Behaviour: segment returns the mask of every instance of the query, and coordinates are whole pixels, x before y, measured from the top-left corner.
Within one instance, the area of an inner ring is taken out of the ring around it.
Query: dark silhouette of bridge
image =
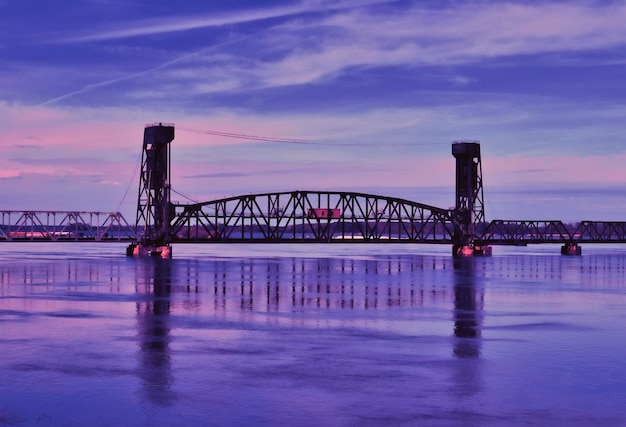
[[[170,197],[170,144],[174,138],[174,125],[159,123],[145,127],[136,224],[146,224],[138,243],[129,246],[129,254],[170,254],[170,244],[180,243],[396,243],[452,244],[454,254],[490,254],[490,245],[521,245],[545,243],[560,243],[564,254],[580,254],[580,243],[626,243],[626,222],[606,222],[584,221],[573,227],[558,221],[511,221],[495,220],[487,223],[485,219],[480,143],[472,141],[461,141],[452,143],[452,153],[456,160],[456,191],[454,209],[444,209],[405,199],[353,192],[302,191],[250,194],[198,203],[186,204],[172,203]]]
[[[134,241],[138,239],[137,228],[129,224],[120,212],[74,211],[68,211],[0,210],[0,241],[16,242],[29,241],[96,241],[100,242],[115,241]]]
[[[470,255],[489,254],[493,245],[562,244],[562,254],[581,254],[580,243],[626,243],[626,222],[582,221],[572,226],[561,221],[527,220],[485,220],[480,143],[473,141],[452,142],[452,153],[456,161],[456,188],[454,209],[445,209],[405,199],[354,192],[302,191],[250,194],[191,204],[172,203],[170,196],[170,144],[174,138],[174,125],[159,123],[145,126],[135,225],[131,227],[119,212],[0,211],[0,241],[132,241],[127,251],[127,255],[146,255],[171,256],[171,245],[175,243],[223,244],[228,243],[374,243],[447,244],[452,246],[454,255]]]

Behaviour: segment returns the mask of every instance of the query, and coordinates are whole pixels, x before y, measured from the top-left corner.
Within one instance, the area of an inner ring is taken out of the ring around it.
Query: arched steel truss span
[[[284,192],[245,195],[194,204],[172,204],[170,235],[171,243],[195,242],[214,243],[250,243],[321,242],[432,243],[453,243],[455,234],[454,211],[439,208],[398,198],[351,192],[292,191]]]

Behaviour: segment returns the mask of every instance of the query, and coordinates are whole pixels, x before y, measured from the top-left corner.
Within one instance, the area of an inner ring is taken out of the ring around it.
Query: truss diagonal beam
[[[431,206],[402,199],[360,193],[344,192],[294,191],[288,192],[245,195],[190,205],[174,205],[174,214],[171,225],[171,242],[195,242],[216,243],[239,242],[319,242],[348,241],[371,242],[453,243],[456,227],[453,221],[453,212]]]
[[[129,224],[120,212],[70,211],[22,211],[2,210],[0,214],[0,241],[129,241],[138,239],[134,227]]]
[[[577,224],[569,225],[559,221],[499,220],[493,220],[484,227],[477,240],[481,244],[521,245],[545,243],[574,244],[583,243],[626,243],[626,222],[588,221],[583,221]]]

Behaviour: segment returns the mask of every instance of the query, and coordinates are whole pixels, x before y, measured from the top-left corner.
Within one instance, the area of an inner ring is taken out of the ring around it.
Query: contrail
[[[168,32],[179,31],[212,26],[219,26],[230,23],[238,23],[247,22],[275,17],[288,16],[303,13],[324,10],[335,10],[348,8],[356,6],[362,7],[368,5],[390,2],[392,0],[346,0],[334,5],[323,2],[314,2],[310,4],[305,3],[298,6],[279,10],[274,9],[266,12],[258,11],[240,18],[232,17],[224,21],[210,19],[204,20],[198,19],[185,23],[173,24],[169,26],[157,26],[136,30],[119,31],[72,39],[67,39],[63,42],[75,42],[105,40]],[[109,80],[86,85],[80,89],[48,100],[38,105],[45,106],[56,103],[74,96],[89,92],[95,89],[111,85],[119,82],[133,79],[164,68],[205,52],[254,37],[270,30],[266,29],[244,36],[184,55],[154,67],[138,72]]]
[[[80,94],[89,92],[95,89],[111,85],[119,82],[133,79],[165,68],[176,63],[180,62],[197,55],[231,44],[236,43],[251,37],[255,37],[266,30],[249,35],[244,36],[215,45],[193,52],[181,56],[151,68],[141,71],[106,81],[90,84],[85,86],[78,90],[50,99],[38,105],[41,106],[46,106]]]
[[[184,31],[196,29],[246,23],[269,19],[293,16],[305,13],[313,13],[334,11],[391,2],[392,0],[345,0],[340,2],[326,1],[319,1],[305,2],[291,6],[277,8],[249,10],[244,12],[230,15],[199,17],[190,17],[182,19],[176,19],[144,21],[135,22],[130,28],[110,31],[60,40],[61,43],[74,42],[96,41],[120,39],[140,36]]]

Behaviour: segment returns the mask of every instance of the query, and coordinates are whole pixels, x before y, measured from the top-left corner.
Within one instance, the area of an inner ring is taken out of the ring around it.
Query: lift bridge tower
[[[141,234],[136,230],[141,236],[139,242],[129,245],[127,255],[154,255],[164,257],[171,257],[170,234],[170,224],[173,213],[173,207],[170,201],[170,144],[174,138],[174,125],[160,123],[147,125],[144,131],[143,150],[136,219],[136,228],[141,223],[145,224],[145,228]]]
[[[456,160],[456,188],[455,217],[457,233],[455,237],[456,243],[453,247],[453,255],[481,254],[489,254],[492,248],[475,246],[473,242],[477,235],[476,230],[477,224],[484,223],[485,219],[480,144],[476,141],[455,141],[452,145],[452,153]]]

